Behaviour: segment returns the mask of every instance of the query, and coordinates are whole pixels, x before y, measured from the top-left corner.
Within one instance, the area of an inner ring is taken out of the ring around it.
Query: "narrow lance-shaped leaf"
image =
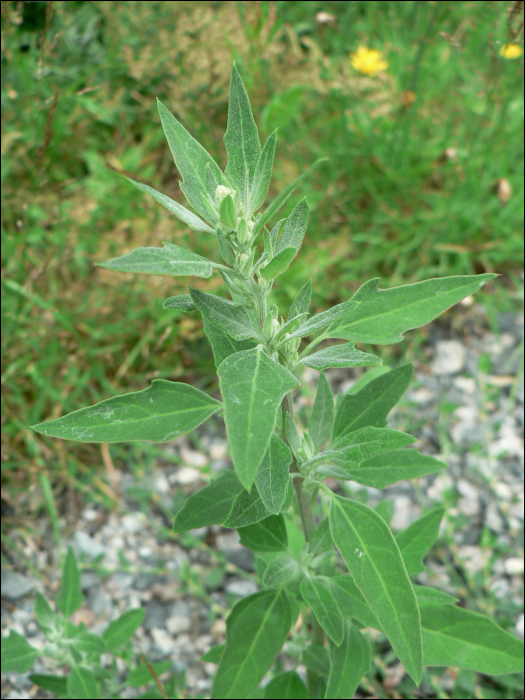
[[[258,159],[254,174],[253,181],[250,191],[247,215],[250,218],[254,212],[261,207],[265,200],[271,179],[276,145],[277,130],[271,133],[264,146]]]
[[[211,344],[216,367],[220,365],[225,358],[240,351],[255,348],[255,343],[249,340],[236,340],[218,326],[203,316],[203,324],[205,333]]]
[[[337,646],[330,639],[330,669],[325,697],[345,700],[353,697],[361,679],[370,670],[371,664],[370,646],[368,641],[360,631],[350,622],[344,622],[344,639],[341,645]]]
[[[303,599],[311,608],[317,620],[328,636],[338,647],[343,640],[344,636],[343,619],[336,600],[331,589],[330,579],[322,576],[314,576],[306,575],[301,582],[300,588]]]
[[[292,460],[292,456],[289,447],[279,438],[275,435],[272,435],[268,449],[256,475],[255,482],[258,491],[265,506],[271,513],[278,514],[283,509],[283,505],[285,501],[290,479],[289,466]]]
[[[324,372],[320,372],[316,396],[309,423],[308,430],[316,451],[331,439],[334,417],[334,404],[332,392],[329,384]]]
[[[266,280],[271,280],[281,274],[287,269],[297,253],[297,248],[289,247],[283,249],[275,255],[268,265],[261,270],[261,276]]]
[[[332,537],[356,584],[390,641],[394,650],[415,683],[419,684],[422,674],[422,647],[420,617],[417,601],[400,552],[392,533],[382,518],[372,509],[355,501],[332,495],[329,514]]]
[[[140,190],[150,195],[156,201],[164,207],[192,229],[198,231],[213,233],[216,231],[190,211],[178,203],[167,196],[144,184],[133,180],[129,178],[125,178]]]
[[[285,368],[266,355],[261,347],[228,356],[218,368],[221,390],[225,406],[225,419],[233,461],[238,478],[246,489],[250,489],[266,451],[275,425],[277,411],[284,396],[299,384],[298,380]]]
[[[89,407],[75,411],[61,418],[32,426],[36,432],[52,437],[87,442],[121,442],[143,440],[155,442],[164,442],[195,428],[220,409],[222,404],[201,391],[187,384],[171,382],[166,380],[154,380],[148,389],[111,398]]]
[[[194,303],[189,294],[180,294],[168,298],[164,301],[163,306],[164,309],[177,309],[185,311],[192,311],[197,309]]]
[[[232,470],[226,469],[219,473],[216,479],[206,486],[187,498],[182,507],[178,512],[173,523],[173,529],[175,533],[217,524],[222,524],[230,512],[235,500],[242,490],[242,486]]]
[[[272,589],[255,593],[244,598],[236,604],[226,621],[226,644],[213,683],[211,694],[212,699],[234,698],[245,697],[257,686],[274,662],[277,654],[281,649],[293,623],[292,607],[284,589]]]
[[[60,588],[59,592],[55,600],[57,606],[64,616],[68,617],[74,613],[82,604],[84,597],[82,593],[80,582],[80,574],[77,562],[75,556],[71,547],[69,547],[63,567]]]
[[[421,454],[414,448],[393,450],[384,454],[375,456],[360,463],[358,467],[352,467],[352,479],[361,484],[375,488],[382,489],[401,480],[412,479],[447,468],[448,465],[430,456]]]
[[[438,507],[429,511],[413,522],[404,530],[397,535],[396,540],[401,552],[405,565],[410,576],[414,576],[427,569],[423,564],[423,560],[438,537],[440,525],[445,512],[445,507]]]
[[[287,549],[287,534],[284,519],[282,515],[271,515],[255,524],[238,528],[241,544],[255,551],[266,552],[282,551]]]
[[[293,247],[298,251],[301,247],[306,230],[308,225],[309,209],[306,199],[303,198],[294,208],[286,220],[275,247],[275,254],[289,247]]]
[[[385,290],[377,289],[378,280],[369,280],[353,297],[361,302],[339,326],[331,337],[341,338],[375,344],[390,344],[402,341],[404,332],[427,324],[447,309],[478,290],[497,275],[491,274],[484,274],[475,276],[459,276],[434,279]]]
[[[164,242],[164,248],[146,247],[136,249],[124,255],[103,263],[97,263],[100,267],[123,272],[128,272],[175,276],[190,275],[206,278],[211,276],[215,264],[192,252],[171,243]]]
[[[292,337],[302,337],[313,334],[320,330],[325,329],[326,337],[337,337],[330,332],[330,329],[352,312],[358,302],[351,299],[313,316],[302,324],[297,330],[292,333]]]
[[[190,288],[190,294],[194,303],[204,317],[212,323],[227,333],[236,340],[240,341],[249,339],[257,336],[257,332],[253,325],[249,316],[245,309],[234,302],[219,296],[200,291],[200,290]]]
[[[300,314],[307,312],[309,312],[312,290],[312,284],[309,280],[301,289],[296,296],[288,312],[288,319],[294,318]]]
[[[351,342],[345,344],[329,347],[313,353],[301,359],[301,363],[306,366],[318,370],[334,367],[354,367],[376,365],[382,364],[382,359],[374,355],[360,351],[355,349],[355,343]]]

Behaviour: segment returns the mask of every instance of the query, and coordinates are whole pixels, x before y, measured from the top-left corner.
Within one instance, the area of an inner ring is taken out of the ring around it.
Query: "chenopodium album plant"
[[[188,384],[156,379],[147,389],[113,398],[33,427],[42,435],[85,442],[166,441],[195,428],[215,413],[224,416],[234,470],[224,469],[210,484],[188,498],[174,520],[175,533],[216,524],[239,530],[241,544],[257,552],[261,590],[238,601],[226,619],[226,643],[213,648],[204,659],[218,663],[211,698],[245,698],[253,691],[271,668],[287,637],[293,632],[298,659],[308,668],[308,689],[295,671],[278,674],[266,685],[266,697],[299,698],[308,697],[351,698],[371,663],[371,645],[361,629],[371,626],[385,634],[410,677],[419,685],[424,666],[453,666],[495,675],[520,672],[522,665],[522,643],[488,618],[457,606],[452,595],[411,582],[424,568],[422,560],[436,539],[445,508],[433,508],[395,537],[378,512],[355,500],[336,494],[323,483],[327,476],[378,488],[442,470],[447,465],[410,447],[416,437],[386,427],[388,415],[409,385],[414,371],[410,362],[385,372],[380,358],[356,349],[355,342],[384,345],[402,342],[404,332],[427,323],[493,278],[492,274],[448,277],[382,290],[375,278],[363,284],[351,298],[323,312],[310,316],[311,281],[299,290],[285,317],[268,301],[275,279],[289,267],[302,245],[308,223],[308,205],[305,198],[272,227],[267,226],[317,161],[260,213],[269,188],[276,145],[275,131],[262,148],[245,88],[234,65],[231,80],[227,130],[224,137],[228,160],[225,172],[159,101],[158,106],[164,131],[182,179],[181,188],[196,214],[144,184],[131,181],[194,230],[215,236],[222,262],[213,262],[167,241],[162,248],[140,248],[103,264],[108,270],[209,278],[215,269],[222,277],[232,299],[194,289],[164,301],[164,308],[200,311],[217,367],[222,403]],[[293,398],[303,366],[320,371],[318,389],[307,429],[300,430],[294,417]],[[323,370],[331,367],[376,366],[335,403]],[[306,544],[299,553],[288,546],[286,514],[295,497]],[[312,504],[321,491],[329,505],[329,515],[315,526]],[[318,349],[326,338],[347,341]],[[299,613],[305,621],[302,633],[294,632]]]

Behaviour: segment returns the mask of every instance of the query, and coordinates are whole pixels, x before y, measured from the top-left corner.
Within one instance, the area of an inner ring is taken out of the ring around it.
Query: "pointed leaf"
[[[2,636],[1,641],[1,669],[2,673],[27,673],[33,665],[36,658],[39,654],[39,651],[30,645],[25,638],[14,630],[9,630],[9,636]]]
[[[193,230],[212,233],[215,233],[215,230],[190,211],[178,203],[167,196],[146,185],[128,178],[125,178],[140,190],[150,195],[156,201],[167,209],[178,218],[189,226]]]
[[[214,646],[209,649],[206,653],[201,656],[199,660],[203,662],[218,664],[219,662],[225,647],[225,643],[221,643]]]
[[[34,609],[36,620],[40,629],[44,634],[48,640],[56,636],[57,632],[63,628],[63,618],[56,613],[55,613],[50,604],[40,591],[35,591],[35,605]]]
[[[211,276],[214,264],[199,255],[173,244],[164,241],[164,248],[151,247],[139,248],[121,256],[104,263],[98,263],[98,266],[116,271],[177,276],[190,275],[206,278]]]
[[[358,303],[352,299],[335,306],[325,311],[315,315],[303,323],[297,330],[292,333],[292,337],[303,337],[314,333],[328,327],[327,337],[339,337],[331,333],[330,329],[334,327],[351,313]]]
[[[75,556],[71,547],[69,547],[63,567],[60,587],[59,592],[55,600],[56,606],[66,618],[73,614],[82,604],[84,597],[81,590],[79,568]]]
[[[45,422],[31,427],[37,432],[48,436],[84,442],[119,442],[145,440],[156,442],[164,442],[195,428],[220,409],[222,404],[201,391],[187,384],[156,379],[147,389],[118,396],[105,400],[93,406],[77,410],[61,418]]]
[[[278,555],[275,559],[268,564],[263,576],[263,582],[266,587],[280,587],[300,575],[300,567],[298,561],[288,555]]]
[[[330,669],[330,656],[327,648],[319,644],[314,643],[307,646],[302,653],[302,660],[307,669],[312,670],[322,676],[328,676]]]
[[[334,464],[343,468],[351,475],[353,467],[374,456],[416,442],[416,438],[403,432],[387,428],[364,427],[340,437],[332,443],[330,451],[336,451],[329,458]]]
[[[245,527],[257,523],[262,520],[269,517],[270,513],[266,508],[255,485],[254,484],[250,492],[243,490],[235,499],[229,514],[222,524],[224,527],[233,528]]]
[[[240,190],[241,200],[244,201],[248,194],[245,190],[245,179],[247,179],[249,188],[251,188],[261,150],[257,128],[255,123],[247,94],[237,69],[234,63],[232,71],[230,85],[227,129],[224,136],[224,141],[228,157],[228,163],[225,173],[234,187]]]
[[[242,491],[242,487],[232,469],[225,469],[207,486],[188,497],[175,517],[173,525],[173,532],[178,533],[215,524],[222,524],[228,516],[237,497]]]
[[[226,644],[213,683],[211,694],[211,699],[220,699],[246,697],[251,690],[257,686],[274,662],[287,637],[293,623],[292,607],[284,589],[269,589],[248,596],[236,603],[226,622]]]
[[[421,572],[427,570],[422,561],[438,537],[440,525],[443,517],[446,511],[444,507],[438,507],[429,511],[409,525],[406,529],[401,532],[395,537],[402,555],[407,570],[410,576],[414,576]]]
[[[334,404],[332,392],[329,384],[323,371],[319,374],[319,379],[315,401],[309,423],[308,430],[316,451],[331,439],[334,417]]]
[[[230,246],[227,241],[225,236],[220,227],[217,227],[217,237],[219,245],[220,254],[224,261],[229,265],[234,265],[235,257]]]
[[[301,679],[295,671],[289,671],[279,675],[274,678],[265,686],[264,693],[265,700],[307,700],[309,696],[306,687]]]
[[[458,602],[458,599],[443,591],[426,586],[423,585],[413,584],[414,589],[420,610],[424,607],[431,605],[433,606],[442,605],[453,605]]]
[[[197,309],[191,298],[190,294],[180,294],[168,298],[164,301],[163,306],[164,309],[179,309],[185,311],[192,311]]]
[[[329,347],[313,353],[300,360],[304,366],[319,370],[335,367],[353,367],[375,365],[381,365],[382,359],[374,355],[360,351],[355,349],[355,344],[352,342],[346,344]]]
[[[351,500],[333,495],[330,506],[330,527],[335,544],[348,567],[357,586],[379,622],[408,673],[418,686],[422,673],[422,649],[420,617],[417,601],[400,552],[392,533],[382,518],[369,507]]]
[[[365,627],[371,627],[375,629],[382,630],[376,618],[370,609],[367,603],[354,582],[352,576],[348,575],[337,575],[331,578],[332,586],[332,590],[344,619],[349,620],[357,620]]]
[[[340,324],[332,337],[343,338],[373,344],[390,344],[402,341],[404,332],[427,324],[446,310],[468,296],[476,292],[490,280],[497,276],[491,273],[473,276],[458,276],[433,279],[386,290],[377,289],[378,279],[367,282],[366,293],[361,294],[359,289],[355,296],[360,302],[349,317]]]
[[[252,185],[250,191],[247,215],[249,217],[262,206],[266,198],[272,174],[274,157],[276,148],[277,129],[271,133],[264,146],[259,156],[255,170]]]
[[[360,428],[367,426],[382,428],[387,425],[387,415],[399,400],[411,382],[413,375],[413,367],[411,363],[406,363],[372,380],[356,394],[346,393],[336,413],[333,435],[334,440]]]
[[[330,639],[330,670],[325,698],[342,699],[352,698],[361,680],[371,667],[370,646],[367,640],[361,632],[349,622],[344,622],[344,642],[338,647]]]
[[[97,700],[101,697],[99,684],[92,670],[84,666],[72,666],[67,679],[67,688],[69,696],[81,700]]]
[[[191,298],[203,316],[209,321],[227,333],[233,338],[238,341],[245,340],[257,336],[257,331],[253,326],[250,318],[245,309],[237,304],[222,297],[190,288]]]
[[[235,205],[233,199],[231,195],[228,195],[222,199],[220,206],[220,221],[227,229],[235,230],[237,226],[237,217]]]
[[[286,270],[296,255],[297,253],[297,249],[292,247],[287,247],[278,252],[268,265],[261,270],[261,276],[266,280],[272,280]]]
[[[331,589],[330,578],[319,576],[314,576],[306,575],[301,582],[300,588],[303,599],[311,608],[318,622],[332,641],[338,646],[343,640],[344,636],[343,619],[336,600]]]
[[[292,456],[289,447],[281,440],[277,436],[272,435],[269,447],[261,464],[257,472],[255,482],[258,491],[265,506],[269,512],[276,514],[280,513],[283,508],[287,493],[290,479],[289,466],[292,461]]]
[[[291,448],[293,453],[297,455],[299,451],[302,447],[302,437],[298,429],[294,419],[290,413],[286,412],[285,417],[285,431],[286,439]]]
[[[304,197],[294,208],[286,220],[281,233],[276,243],[275,250],[276,254],[289,247],[294,247],[297,252],[300,248],[308,225],[309,209],[306,199]]]
[[[282,515],[272,515],[257,523],[244,527],[238,528],[241,544],[255,551],[265,552],[284,551],[287,547],[287,534],[284,519]]]
[[[505,631],[488,617],[454,606],[424,606],[421,611],[423,632],[424,663],[428,666],[452,666],[476,671],[488,675],[497,675],[523,672],[523,642]]]
[[[47,690],[59,697],[67,697],[67,678],[59,676],[44,674],[29,674],[29,680],[40,688]]]
[[[312,282],[308,281],[301,289],[296,296],[288,312],[288,319],[291,319],[303,313],[309,312],[312,289]]]
[[[245,350],[251,349],[255,347],[254,341],[246,340],[238,341],[233,338],[227,333],[203,316],[203,324],[206,335],[211,344],[216,367],[220,365],[225,358],[229,356]]]
[[[415,448],[394,450],[363,461],[359,466],[352,469],[352,478],[358,483],[378,489],[382,489],[401,480],[412,479],[447,468],[446,464],[430,456],[421,454]]]
[[[187,199],[196,211],[206,220],[216,226],[217,216],[211,203],[215,197],[215,192],[209,192],[206,174],[207,165],[215,181],[225,184],[225,178],[216,163],[210,155],[188,132],[158,99],[157,104],[164,132],[177,167],[183,179],[181,188]]]
[[[266,355],[261,347],[228,356],[218,368],[221,390],[225,406],[225,419],[232,457],[237,475],[244,487],[249,489],[253,483],[258,469],[266,452],[275,424],[277,411],[284,396],[300,383],[289,371]]]
[[[106,644],[109,651],[117,653],[120,647],[128,643],[131,639],[136,631],[143,621],[145,613],[145,608],[137,608],[128,610],[123,613],[116,619],[110,622],[102,635],[102,637]]]

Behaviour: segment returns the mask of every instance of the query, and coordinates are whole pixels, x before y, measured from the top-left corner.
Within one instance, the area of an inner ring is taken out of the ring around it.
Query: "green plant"
[[[271,177],[277,134],[272,132],[262,150],[247,95],[234,65],[231,81],[226,144],[228,163],[225,173],[159,101],[159,112],[166,136],[183,180],[181,188],[196,214],[146,185],[132,181],[194,230],[215,235],[223,263],[214,262],[166,241],[163,248],[140,248],[101,265],[112,270],[209,278],[215,269],[220,272],[232,299],[195,290],[165,300],[165,308],[200,311],[217,366],[222,402],[187,384],[158,379],[142,391],[115,397],[32,428],[43,435],[85,442],[166,441],[195,428],[216,412],[224,416],[235,470],[225,470],[205,488],[188,498],[174,520],[175,533],[215,524],[238,529],[242,544],[257,552],[262,590],[236,603],[227,619],[226,641],[203,657],[218,664],[211,698],[240,698],[249,696],[270,669],[302,610],[313,631],[297,637],[301,660],[308,669],[307,689],[295,671],[277,674],[265,688],[265,697],[351,698],[370,666],[371,651],[362,627],[373,627],[384,633],[415,684],[420,684],[424,666],[450,665],[494,675],[520,672],[523,645],[488,618],[456,606],[457,600],[446,593],[410,582],[423,569],[422,560],[436,539],[445,508],[433,508],[395,538],[383,518],[367,506],[336,494],[323,483],[328,476],[379,488],[446,468],[446,464],[406,447],[416,441],[411,435],[385,427],[388,414],[410,384],[413,370],[409,362],[386,372],[370,369],[357,389],[347,392],[336,405],[323,370],[332,367],[379,366],[382,360],[355,347],[356,342],[383,345],[401,342],[404,332],[427,323],[496,276],[492,274],[434,279],[385,290],[378,289],[378,278],[365,282],[350,299],[309,318],[311,282],[298,291],[285,319],[268,299],[275,279],[288,268],[301,246],[308,223],[308,206],[305,198],[271,228],[266,226],[319,160],[283,191],[263,213],[256,213],[264,203]],[[293,415],[292,391],[300,385],[299,374],[304,365],[320,371],[318,390],[307,430],[300,432]],[[286,514],[293,502],[299,513],[306,543],[299,555],[288,546]],[[315,527],[312,505],[317,496],[329,502],[329,515]],[[348,341],[318,350],[317,346],[327,338]],[[351,574],[342,573],[334,544]],[[21,644],[20,639],[9,637],[5,646]],[[301,339],[313,336],[302,350]],[[73,669],[81,663],[73,657]]]

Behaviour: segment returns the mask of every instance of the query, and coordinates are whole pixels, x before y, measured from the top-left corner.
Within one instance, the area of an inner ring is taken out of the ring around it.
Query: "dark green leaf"
[[[271,133],[264,146],[259,156],[255,170],[252,187],[250,191],[247,216],[251,217],[254,211],[260,208],[264,202],[266,197],[271,179],[276,146],[277,130]]]
[[[349,622],[344,622],[344,640],[340,646],[335,645],[330,639],[330,670],[326,693],[326,698],[343,699],[352,698],[362,678],[370,669],[370,647],[367,640],[358,629]]]
[[[414,576],[426,569],[422,561],[438,537],[440,525],[445,512],[445,507],[438,507],[429,511],[415,521],[395,537],[402,555],[407,570],[409,575]]]
[[[266,280],[272,280],[286,270],[297,253],[297,249],[290,246],[279,251],[268,265],[261,270],[261,276]]]
[[[191,298],[203,316],[209,321],[227,333],[236,340],[240,341],[249,339],[257,336],[257,331],[253,326],[252,322],[248,314],[244,308],[233,302],[222,297],[197,290],[198,289],[190,289]]]
[[[316,396],[308,427],[308,431],[314,445],[316,451],[331,439],[334,419],[334,404],[332,392],[329,384],[324,372],[320,372]]]
[[[1,669],[2,673],[25,673],[30,670],[36,658],[39,654],[39,651],[30,645],[25,638],[13,630],[9,630],[9,636],[2,636],[1,641]]]
[[[199,660],[203,662],[218,664],[220,660],[225,647],[225,643],[221,643],[214,646],[209,649],[206,653],[201,656]]]
[[[275,246],[275,253],[277,254],[287,248],[294,248],[297,252],[301,247],[304,236],[308,225],[309,209],[306,199],[303,198],[294,208],[286,220],[280,235]]]
[[[276,436],[272,435],[268,449],[262,463],[258,470],[255,481],[256,486],[264,505],[270,513],[278,514],[282,511],[288,489],[290,479],[289,470],[289,466],[292,460],[292,456],[288,447],[285,443]]]
[[[80,574],[75,556],[71,547],[69,546],[62,571],[61,582],[59,592],[55,600],[57,607],[66,618],[73,614],[82,604],[84,597],[81,590],[80,579]]]
[[[334,452],[330,457],[330,461],[346,470],[351,478],[352,469],[366,460],[376,455],[416,442],[416,438],[403,432],[387,428],[365,427],[344,435],[331,444],[329,452]]]
[[[331,589],[331,583],[330,578],[319,576],[314,576],[306,575],[301,582],[300,588],[303,599],[311,608],[318,622],[325,631],[330,639],[337,645],[341,644],[344,636],[343,621],[337,602]]]
[[[244,490],[238,495],[234,501],[230,512],[226,520],[222,523],[224,527],[233,528],[245,527],[256,523],[271,515],[266,508],[255,485],[253,485],[250,492]]]
[[[282,515],[272,515],[257,523],[244,527],[238,528],[241,544],[255,551],[266,552],[282,551],[287,549],[287,534],[284,519]]]
[[[401,480],[412,479],[447,468],[446,464],[430,456],[422,455],[415,448],[394,450],[371,458],[364,461],[357,467],[352,468],[352,478],[359,483],[378,489],[382,489]]]
[[[264,698],[267,700],[307,700],[309,696],[306,688],[303,682],[295,671],[290,671],[279,675],[272,679],[265,687],[265,693]]]
[[[304,365],[319,370],[335,367],[353,367],[375,365],[380,365],[382,362],[381,358],[371,354],[365,353],[355,349],[355,343],[351,342],[322,349],[307,356],[300,361]]]
[[[31,674],[28,679],[36,685],[41,688],[49,691],[60,697],[66,697],[67,693],[67,678],[60,676],[37,674]]]
[[[209,526],[215,524],[222,524],[230,512],[235,500],[242,490],[242,486],[232,470],[227,469],[220,472],[218,476],[207,486],[188,497],[176,516],[173,525],[173,531],[177,533],[186,531],[191,529]]]
[[[218,367],[226,357],[242,351],[254,348],[255,344],[249,340],[244,340],[240,341],[236,340],[218,326],[203,316],[203,324],[206,335],[211,344],[216,367]]]
[[[197,307],[195,305],[189,294],[182,294],[173,296],[166,299],[163,304],[163,309],[179,309],[185,311],[191,311],[196,310]]]
[[[291,319],[303,313],[309,312],[312,289],[312,282],[308,281],[301,289],[296,296],[289,310],[287,319]]]
[[[126,254],[103,263],[98,263],[98,266],[116,271],[177,276],[189,275],[207,278],[211,276],[215,264],[208,260],[192,252],[171,243],[164,242],[164,248],[152,247],[144,247],[136,249]]]

